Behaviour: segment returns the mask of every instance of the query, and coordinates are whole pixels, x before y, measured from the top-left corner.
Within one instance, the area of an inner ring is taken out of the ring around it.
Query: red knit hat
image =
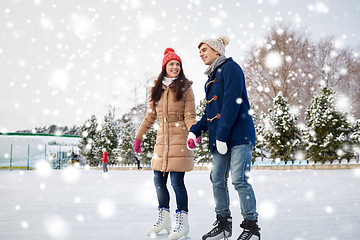
[[[180,57],[175,53],[174,49],[170,48],[166,48],[166,50],[165,50],[163,59],[162,64],[162,68],[171,60],[178,60],[182,66],[182,62]]]

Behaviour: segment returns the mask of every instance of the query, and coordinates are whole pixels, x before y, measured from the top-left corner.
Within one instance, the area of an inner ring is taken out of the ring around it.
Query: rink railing
[[[80,140],[80,136],[68,135],[44,134],[20,133],[4,133],[0,132],[0,169],[7,169],[11,170],[22,169],[28,170],[35,169],[37,161],[47,160],[55,170],[65,167],[72,156],[71,154],[75,150],[79,151],[77,146]]]
[[[320,170],[353,169],[360,168],[360,161],[353,159],[349,160],[351,161],[343,160],[334,160],[333,162],[327,161],[325,163],[321,163],[312,161],[304,161],[300,162],[294,161],[290,161],[277,163],[273,162],[253,162],[251,169],[254,170],[303,170]],[[138,166],[135,164],[113,164],[108,166],[109,170],[138,170]],[[194,170],[212,170],[212,163],[194,163]],[[13,166],[12,168],[0,166],[0,170],[3,169],[18,170],[16,169],[29,170],[33,170],[37,167],[17,166]],[[87,169],[85,168],[96,170],[102,170],[102,165],[94,167],[90,167],[86,165],[78,166],[76,167]],[[141,165],[141,170],[151,170],[151,165]],[[66,164],[64,161],[64,165],[60,168],[71,166],[74,166],[71,164]],[[59,168],[52,166],[54,168],[60,169]]]
[[[360,161],[356,159],[352,159],[349,161],[345,159],[340,160],[333,160],[332,162],[328,161],[324,162],[325,163],[304,160],[302,161],[286,161],[288,162],[282,161],[278,162],[272,161],[256,161],[252,163],[252,170],[288,170],[307,169],[311,170],[342,169],[349,169],[360,168]],[[137,170],[138,168],[136,164],[117,164],[109,166],[109,169],[116,170]],[[212,170],[212,163],[194,163],[194,170]],[[150,165],[141,165],[142,170],[151,170]],[[102,169],[102,165],[97,167],[92,167],[95,169]]]

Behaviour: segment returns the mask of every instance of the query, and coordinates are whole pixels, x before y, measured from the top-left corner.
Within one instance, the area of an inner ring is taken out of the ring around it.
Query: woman
[[[191,87],[192,83],[185,76],[182,67],[182,62],[179,56],[170,48],[166,48],[162,63],[162,70],[157,79],[151,91],[151,96],[147,113],[136,134],[133,146],[136,153],[141,153],[141,144],[146,134],[157,118],[158,118],[159,125],[154,152],[151,163],[151,167],[154,172],[154,180],[159,204],[158,208],[159,214],[157,223],[148,230],[149,235],[154,235],[165,229],[169,234],[169,239],[178,239],[183,236],[187,237],[189,229],[188,222],[188,198],[186,189],[184,183],[184,178],[185,172],[193,170],[193,152],[187,149],[187,141],[188,131],[192,125],[196,123],[195,116],[195,110],[194,95]],[[171,184],[175,192],[177,207],[175,217],[175,222],[170,234],[170,215],[169,206],[170,198],[166,183],[170,174]]]

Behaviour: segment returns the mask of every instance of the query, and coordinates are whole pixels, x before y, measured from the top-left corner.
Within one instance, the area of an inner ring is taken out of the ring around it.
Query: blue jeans
[[[108,167],[107,169],[108,162],[104,162],[103,167],[103,172],[108,172]]]
[[[171,184],[173,188],[175,193],[177,206],[177,210],[184,211],[188,212],[188,198],[187,191],[185,187],[184,180],[185,172],[170,172]],[[170,196],[167,187],[167,179],[169,174],[168,172],[164,173],[159,171],[154,171],[154,182],[156,190],[158,201],[159,203],[159,207],[169,209]]]
[[[257,220],[258,213],[256,211],[256,199],[251,184],[248,183],[251,163],[253,146],[250,144],[242,144],[229,149],[225,155],[222,155],[215,149],[213,153],[213,168],[210,174],[210,179],[213,185],[213,192],[215,203],[215,213],[228,218],[231,214],[229,207],[230,203],[228,187],[228,176],[231,169],[231,173],[232,183],[239,196],[240,202],[241,213],[244,219],[251,220]]]

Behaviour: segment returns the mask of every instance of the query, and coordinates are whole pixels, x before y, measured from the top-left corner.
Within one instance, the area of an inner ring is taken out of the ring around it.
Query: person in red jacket
[[[108,167],[107,169],[108,161],[108,154],[105,148],[102,149],[103,154],[102,156],[103,170],[104,172],[108,172]]]

